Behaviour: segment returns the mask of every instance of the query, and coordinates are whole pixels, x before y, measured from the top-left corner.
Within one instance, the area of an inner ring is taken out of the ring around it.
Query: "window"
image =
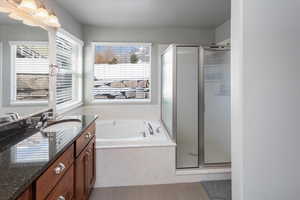
[[[47,103],[48,99],[49,78],[48,77],[49,66],[48,55],[48,42],[27,42],[10,42],[11,50],[11,61],[12,66],[11,68],[12,72],[11,97],[12,103],[18,102],[29,103],[33,103],[42,102]]]
[[[58,109],[61,109],[69,107],[78,103],[81,103],[82,99],[82,42],[78,40],[69,34],[65,32],[59,31],[56,36],[56,57],[57,63],[59,70],[56,79],[56,104],[58,105]]]
[[[151,44],[128,44],[120,43],[122,44],[110,43],[96,43],[94,49],[95,53],[94,60],[94,75],[93,96],[95,101],[122,100],[122,101],[135,100],[150,100],[151,94],[150,96],[151,58]]]

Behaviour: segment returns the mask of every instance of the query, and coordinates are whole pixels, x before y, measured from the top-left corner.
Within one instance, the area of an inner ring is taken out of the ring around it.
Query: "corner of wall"
[[[228,41],[230,41],[231,33],[230,35],[231,24],[231,20],[229,19],[222,24],[217,27],[216,28],[214,31],[215,43],[222,43]]]
[[[61,24],[62,28],[75,36],[81,40],[83,40],[83,28],[82,24],[77,21],[66,9],[61,6],[54,0],[45,0],[44,2],[47,7],[52,9],[56,14],[58,17]]]

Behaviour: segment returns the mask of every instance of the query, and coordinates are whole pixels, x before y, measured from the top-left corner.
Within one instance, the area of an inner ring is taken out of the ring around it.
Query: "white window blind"
[[[12,48],[13,50],[12,59],[13,57],[13,65],[15,73],[15,81],[16,87],[12,87],[14,96],[12,99],[15,101],[47,101],[48,99],[49,78],[48,77],[49,70],[48,51],[48,42],[13,42]]]
[[[73,52],[73,45],[72,41],[68,40],[65,36],[59,33],[56,36],[57,64],[59,68],[59,71],[57,75],[56,92],[56,100],[57,104],[61,104],[73,100],[73,61],[74,57]]]
[[[121,99],[150,99],[150,88],[151,66],[150,60],[151,60],[151,44],[124,44],[106,43],[104,44],[96,44],[95,47],[94,76],[94,84],[93,93],[94,99],[108,100]]]

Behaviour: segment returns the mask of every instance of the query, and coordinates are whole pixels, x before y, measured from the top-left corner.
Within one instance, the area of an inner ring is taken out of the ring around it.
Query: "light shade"
[[[37,4],[36,4],[35,0],[22,0],[18,7],[27,11],[32,12],[36,12],[37,8]]]
[[[16,20],[20,20],[24,19],[17,14],[13,12],[8,15],[8,16],[13,19]]]
[[[50,14],[49,18],[48,16],[47,24],[51,25],[49,26],[60,27],[60,24],[58,19],[56,15],[54,14]]]
[[[23,20],[23,24],[31,26],[39,26],[37,25],[33,22],[29,20]]]
[[[15,20],[19,20],[23,21],[24,24],[32,26],[41,26],[45,28],[50,27],[58,28],[61,27],[61,26],[57,17],[53,11],[49,12],[48,10],[43,3],[39,0],[4,0],[11,3],[11,5],[8,5],[0,3],[0,12],[4,12],[9,13],[9,17]],[[2,0],[0,0],[1,3]]]
[[[41,8],[38,8],[34,16],[34,17],[42,19],[47,19],[49,16],[48,11],[43,7],[39,7]]]
[[[0,6],[0,12],[7,13],[9,13],[11,11],[7,8],[3,7]]]

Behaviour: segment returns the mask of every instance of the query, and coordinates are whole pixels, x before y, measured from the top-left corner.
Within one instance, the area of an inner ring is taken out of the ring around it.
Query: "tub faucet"
[[[154,132],[151,124],[148,122],[148,127],[147,125],[150,135],[154,135]]]

